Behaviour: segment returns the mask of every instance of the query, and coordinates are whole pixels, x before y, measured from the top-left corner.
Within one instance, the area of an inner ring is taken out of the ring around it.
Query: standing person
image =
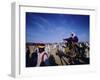
[[[39,51],[38,54],[37,66],[49,66],[49,59],[47,58],[49,58],[47,53],[45,51],[45,46],[46,45],[42,44],[38,46]]]
[[[30,50],[28,46],[26,49],[26,67],[30,67],[30,59],[29,54],[30,56]]]

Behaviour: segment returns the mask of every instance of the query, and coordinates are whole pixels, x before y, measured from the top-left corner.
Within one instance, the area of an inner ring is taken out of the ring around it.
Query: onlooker
[[[45,46],[46,45],[42,44],[38,46],[39,50],[37,63],[37,66],[49,66],[50,64],[49,63],[49,59],[47,58],[49,58],[47,53],[45,51]]]

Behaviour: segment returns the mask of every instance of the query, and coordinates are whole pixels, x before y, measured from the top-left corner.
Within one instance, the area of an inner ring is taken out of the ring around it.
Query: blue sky
[[[46,42],[44,43],[51,42],[49,43],[58,42],[62,42],[63,40],[61,39],[66,38],[68,38],[69,37],[71,32],[74,32],[78,37],[80,42],[81,41],[89,41],[89,15],[82,15],[66,14],[60,14],[44,13],[36,13],[26,12],[26,42]]]

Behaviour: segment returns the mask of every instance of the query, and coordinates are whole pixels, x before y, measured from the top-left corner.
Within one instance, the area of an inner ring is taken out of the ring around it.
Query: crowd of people
[[[61,43],[50,44],[46,44],[40,43],[42,44],[38,44],[32,45],[35,47],[31,49],[34,51],[31,51],[30,49],[30,45],[27,45],[26,50],[26,67],[31,67],[46,66],[50,66],[65,65],[75,65],[79,64],[77,65],[84,64],[88,64],[90,63],[89,59],[90,61],[89,50],[89,43],[87,42],[79,42],[78,37],[73,33],[70,34],[72,35],[68,38],[63,39],[63,42]],[[59,58],[59,62],[58,60],[57,58]]]

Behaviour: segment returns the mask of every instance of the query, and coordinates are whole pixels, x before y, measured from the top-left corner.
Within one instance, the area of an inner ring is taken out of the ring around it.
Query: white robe
[[[36,64],[37,67],[40,66],[40,65],[42,61],[42,57],[45,52],[45,51],[41,53],[38,53],[38,55],[37,66]],[[49,58],[45,55],[44,55],[43,59],[44,63],[46,59],[47,59]]]

